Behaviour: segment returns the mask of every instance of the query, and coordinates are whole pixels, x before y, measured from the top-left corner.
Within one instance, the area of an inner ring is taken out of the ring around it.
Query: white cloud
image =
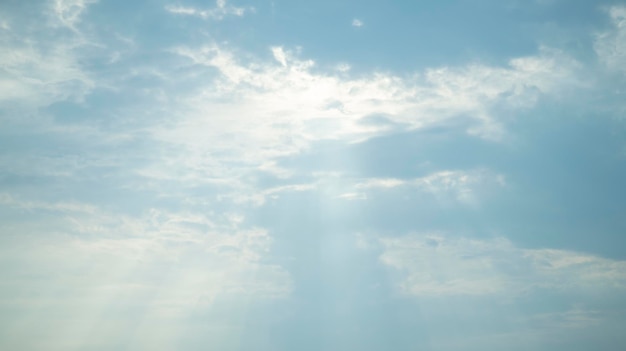
[[[362,27],[364,24],[364,22],[360,20],[355,18],[355,19],[352,20],[352,26],[355,27]]]
[[[9,43],[10,50],[0,54],[0,68],[5,74],[0,80],[0,103],[8,103],[34,107],[47,105],[53,102],[71,99],[81,99],[94,86],[94,82],[81,70],[73,53],[73,48],[63,45],[45,52],[36,45]]]
[[[479,206],[483,197],[505,186],[504,176],[482,169],[461,171],[441,171],[432,173],[423,177],[406,179],[390,178],[376,178],[354,179],[342,174],[314,174],[315,180],[307,183],[285,185],[259,190],[251,189],[243,190],[227,195],[220,195],[218,199],[230,199],[239,204],[245,203],[257,206],[265,204],[268,199],[276,199],[285,193],[313,191],[330,199],[357,200],[367,200],[374,191],[387,191],[403,187],[403,194],[407,195],[408,190],[434,197],[439,205],[452,204],[460,204],[472,206]]]
[[[362,123],[364,117],[379,114],[408,129],[419,129],[460,117],[471,120],[469,133],[496,140],[505,133],[493,112],[494,107],[516,109],[532,107],[540,94],[558,94],[562,86],[569,85],[575,76],[576,63],[561,53],[543,48],[537,55],[514,59],[505,67],[475,65],[430,69],[411,76],[377,72],[352,77],[347,63],[327,72],[315,67],[315,61],[300,58],[298,54],[279,46],[271,48],[273,59],[261,60],[217,44],[197,48],[179,47],[168,51],[178,56],[175,64],[127,69],[128,76],[102,77],[86,72],[75,45],[58,45],[51,49],[38,44],[25,46],[6,33],[3,38],[11,49],[0,54],[0,68],[8,73],[0,83],[0,104],[15,106],[17,102],[36,108],[58,101],[71,100],[78,101],[97,87],[105,85],[111,93],[123,92],[129,79],[146,75],[159,78],[145,100],[128,108],[116,107],[119,120],[138,122],[150,143],[157,145],[158,161],[128,166],[126,171],[147,180],[142,186],[167,193],[158,182],[177,180],[189,185],[224,184],[222,198],[238,199],[253,198],[252,203],[276,194],[264,193],[246,179],[249,174],[261,170],[286,178],[294,174],[294,170],[275,167],[276,157],[299,154],[321,140],[339,140],[346,143],[360,142],[387,132],[387,127]],[[446,189],[457,198],[472,202],[471,192],[462,186],[473,182],[457,174],[440,176],[423,180],[421,188],[441,193]],[[170,12],[210,18],[245,13],[220,0],[214,9],[202,10],[179,6],[168,6]],[[75,25],[90,1],[57,1],[58,15]],[[28,173],[28,163],[49,165],[31,154],[28,161],[6,161],[24,165],[24,173]],[[54,168],[57,173],[71,174],[72,168],[31,166],[39,171]],[[357,189],[345,189],[332,195],[362,192]],[[68,134],[77,134],[77,129],[68,130]],[[50,129],[51,125],[40,125],[41,129]]]
[[[435,196],[438,200],[443,201],[449,199],[470,205],[476,205],[480,202],[479,193],[485,188],[491,189],[503,187],[505,183],[503,175],[497,174],[481,169],[476,170],[460,171],[453,171],[447,170],[435,172],[426,176],[412,179],[382,178],[374,178],[368,179],[358,182],[355,186],[356,189],[391,189],[399,187],[411,187],[423,192],[429,193]]]
[[[609,13],[612,25],[612,29],[597,35],[594,47],[600,61],[610,69],[619,71],[626,72],[626,7],[620,6],[616,6],[609,9]]]
[[[253,12],[255,8],[249,7],[239,7],[228,5],[226,0],[216,0],[216,7],[211,9],[203,10],[192,7],[181,6],[177,5],[171,5],[164,7],[168,12],[179,15],[186,15],[199,17],[205,19],[221,20],[228,16],[242,17],[248,12]]]
[[[297,192],[301,192],[315,190],[318,184],[294,184],[292,185],[285,185],[266,189],[258,191],[251,189],[244,191],[240,191],[225,195],[219,195],[217,200],[229,199],[238,204],[251,204],[255,206],[263,205],[268,199],[277,199],[282,193]]]
[[[321,140],[340,140],[347,143],[359,142],[387,132],[387,126],[362,124],[363,118],[376,114],[385,115],[390,121],[409,129],[423,128],[462,116],[472,121],[470,133],[493,139],[501,138],[504,132],[493,112],[494,106],[515,109],[532,107],[539,94],[558,94],[560,88],[571,83],[576,64],[559,52],[543,49],[537,55],[511,60],[507,68],[476,65],[430,69],[418,74],[401,76],[387,73],[373,72],[356,77],[351,76],[348,63],[328,72],[316,68],[314,61],[300,58],[298,54],[279,46],[271,48],[273,59],[261,60],[217,44],[196,48],[180,47],[169,50],[180,60],[175,64],[125,69],[127,76],[101,76],[84,68],[79,48],[87,43],[72,40],[49,48],[35,39],[27,46],[12,32],[0,32],[5,47],[12,48],[0,54],[0,68],[6,73],[0,81],[0,104],[14,108],[18,102],[26,108],[38,108],[59,101],[79,101],[97,87],[105,87],[112,93],[123,92],[129,80],[138,76],[157,77],[158,81],[146,94],[146,101],[127,107],[115,107],[120,120],[136,122],[158,147],[160,161],[129,167],[127,172],[156,181],[181,179],[190,184],[229,183],[229,188],[223,191],[245,194],[258,193],[251,183],[243,181],[245,175],[263,169],[287,179],[294,171],[271,166],[277,157],[300,153]],[[215,8],[207,10],[172,5],[166,8],[171,12],[210,18],[220,18],[227,15],[242,15],[247,11],[219,0]],[[90,1],[59,1],[54,2],[55,14],[69,25],[76,26]],[[118,48],[110,48],[104,56],[122,60]],[[41,129],[54,128],[46,123]]]
[[[414,180],[413,184],[418,188],[438,196],[450,194],[458,201],[464,203],[473,205],[478,204],[479,200],[476,193],[482,186],[487,185],[490,187],[500,187],[504,184],[502,175],[495,175],[483,170],[476,170],[472,171],[441,171],[419,179]]]
[[[576,70],[580,67],[577,62],[560,51],[543,47],[540,55],[511,59],[507,68],[476,65],[460,68],[451,68],[447,67],[428,70],[426,74],[428,82],[432,84],[432,90],[438,97],[437,106],[432,106],[442,113],[446,110],[444,100],[452,105],[448,108],[455,109],[457,113],[468,113],[483,123],[469,132],[490,139],[500,139],[504,131],[498,121],[498,117],[492,115],[491,108],[496,105],[500,105],[512,110],[526,109],[534,106],[539,96],[547,94],[558,96],[560,90],[570,86],[581,86],[582,82],[576,78]]]
[[[49,314],[63,313],[67,323],[90,325],[101,322],[101,313],[107,309],[112,324],[149,316],[150,322],[145,327],[154,334],[159,324],[183,326],[194,313],[204,313],[205,322],[217,325],[226,325],[237,320],[212,315],[212,311],[237,301],[237,305],[264,302],[287,297],[293,288],[290,276],[281,266],[268,262],[272,239],[266,230],[246,226],[245,219],[236,213],[178,212],[151,209],[138,216],[107,212],[92,205],[65,202],[57,203],[23,199],[0,194],[0,212],[12,215],[0,228],[0,256],[3,262],[0,273],[3,277],[0,306],[15,306],[38,319],[27,325],[32,326],[49,319]],[[75,328],[71,339],[104,335],[101,330]],[[172,341],[178,336],[178,330],[169,330],[166,334]],[[61,327],[50,326],[57,333],[65,333]],[[15,333],[22,327],[16,326]]]
[[[89,5],[97,2],[97,0],[54,0],[53,5],[53,10],[58,20],[62,25],[74,30],[76,30],[75,25],[81,20],[81,16],[88,6]]]
[[[509,67],[476,66],[431,68],[421,74],[401,76],[378,72],[352,77],[347,66],[340,66],[340,72],[316,69],[314,61],[301,58],[296,52],[280,47],[271,48],[272,59],[263,60],[241,54],[222,45],[210,45],[199,48],[180,47],[169,50],[180,60],[175,65],[134,68],[129,74],[147,74],[158,78],[157,94],[148,97],[153,102],[115,111],[120,116],[127,114],[132,121],[144,121],[142,134],[148,135],[157,155],[141,165],[128,163],[123,171],[142,180],[123,186],[152,190],[163,196],[177,196],[191,202],[205,201],[161,185],[166,182],[182,183],[189,187],[221,184],[213,200],[258,205],[287,191],[303,191],[320,185],[301,185],[306,188],[259,189],[247,176],[262,170],[286,179],[294,174],[294,170],[276,167],[276,157],[299,154],[321,140],[340,140],[347,143],[362,141],[386,132],[386,126],[362,124],[363,118],[376,114],[385,115],[390,121],[411,129],[423,128],[462,116],[475,122],[468,132],[494,139],[498,137],[498,117],[491,114],[492,107],[503,105],[515,109],[532,107],[537,94],[558,94],[561,85],[569,85],[576,65],[557,52],[543,48],[538,55],[511,60]],[[1,84],[0,104],[15,106],[18,101],[27,108],[37,108],[59,101],[70,100],[79,101],[97,86],[108,85],[111,91],[122,91],[128,77],[96,77],[85,72],[75,45],[59,46],[49,50],[44,46],[20,44],[5,32],[4,39],[14,49],[0,54],[0,68],[9,73]],[[120,168],[126,155],[110,155],[104,159],[92,155],[77,165],[76,160],[31,154],[23,158],[0,158],[0,164],[24,174],[35,172],[47,176],[76,176],[76,171],[104,162]],[[475,189],[483,184],[473,175],[454,172],[411,180],[411,187],[440,196],[441,201],[458,201],[473,205],[479,200]],[[352,185],[324,192],[331,198],[364,200],[371,197],[364,189]],[[66,126],[52,134],[62,138],[64,133],[74,136],[89,133],[89,139],[100,141],[120,136],[97,130],[75,129]],[[400,186],[401,180],[372,180],[382,186]],[[58,127],[50,123],[36,126],[50,134]]]
[[[372,179],[368,179],[362,182],[360,182],[355,185],[356,188],[368,189],[373,188],[393,188],[409,184],[409,181],[399,179],[395,178],[374,178]]]
[[[283,48],[281,47],[274,47],[271,49],[274,57],[282,66],[287,66],[287,56]]]
[[[200,95],[191,98],[187,107],[194,109],[211,106],[215,112],[212,100],[219,99],[223,102],[218,106],[222,109],[230,107],[224,103],[224,97],[237,104],[239,119],[263,126],[259,131],[278,132],[283,128],[295,128],[290,132],[302,131],[302,141],[346,137],[353,139],[377,132],[371,127],[364,127],[357,122],[360,118],[376,113],[383,114],[395,122],[407,123],[413,129],[463,114],[484,122],[482,128],[490,128],[496,121],[488,114],[491,104],[504,103],[517,107],[530,107],[534,103],[533,94],[555,92],[560,84],[569,83],[573,61],[555,57],[555,52],[544,50],[541,56],[513,59],[510,68],[496,68],[476,65],[464,68],[442,68],[427,71],[423,80],[416,76],[404,77],[376,73],[364,78],[355,79],[311,72],[314,61],[298,59],[281,48],[272,48],[273,55],[280,66],[263,62],[248,64],[239,63],[232,52],[218,46],[209,46],[198,50],[190,49],[176,49],[177,53],[191,59],[195,64],[207,66],[218,70],[223,77],[201,91]],[[341,105],[341,110],[327,107]],[[317,126],[328,125],[330,128],[314,128]],[[265,116],[272,116],[271,122]]]
[[[355,193],[344,193],[337,196],[337,198],[348,200],[366,200],[367,198],[366,194],[354,192]]]
[[[390,121],[411,129],[422,128],[461,116],[475,122],[468,133],[495,140],[502,137],[504,132],[492,110],[495,106],[514,110],[532,107],[540,94],[558,94],[559,89],[574,82],[576,63],[557,51],[542,48],[539,55],[513,59],[507,67],[493,67],[481,65],[454,68],[448,67],[427,70],[423,75],[399,76],[377,72],[354,79],[343,72],[338,73],[314,71],[315,61],[302,59],[280,47],[272,47],[273,61],[251,60],[244,63],[238,54],[220,45],[210,45],[199,48],[174,48],[172,52],[187,60],[196,72],[206,70],[198,82],[190,76],[186,85],[197,87],[193,92],[180,96],[168,112],[171,121],[166,128],[155,127],[151,134],[158,140],[187,150],[183,158],[176,154],[177,168],[197,172],[197,178],[232,178],[236,162],[239,172],[253,170],[279,156],[297,154],[319,140],[341,140],[347,143],[361,141],[385,132],[385,127],[363,124],[360,120],[375,113],[385,115]],[[215,155],[210,159],[201,155]],[[216,78],[207,81],[207,76]]]
[[[7,115],[21,115],[20,120],[25,121],[24,115],[30,115],[39,108],[55,102],[67,100],[79,101],[93,89],[95,82],[81,67],[79,51],[89,45],[75,27],[88,5],[95,1],[77,0],[56,0],[51,3],[54,23],[45,22],[38,26],[31,26],[12,20],[13,25],[0,32],[0,44],[5,50],[0,51],[0,107],[13,112]],[[53,33],[65,39],[57,41],[44,40],[43,35]],[[65,27],[69,27],[73,30],[68,34]]]
[[[562,250],[540,249],[524,249],[516,247],[509,241],[503,238],[482,239],[457,238],[439,234],[426,234],[401,237],[379,239],[383,249],[380,259],[382,263],[400,272],[402,276],[399,286],[404,293],[415,295],[435,296],[458,295],[486,295],[503,293],[509,296],[515,296],[536,289],[547,289],[565,292],[570,289],[579,290],[626,289],[626,262],[607,259],[591,255]]]

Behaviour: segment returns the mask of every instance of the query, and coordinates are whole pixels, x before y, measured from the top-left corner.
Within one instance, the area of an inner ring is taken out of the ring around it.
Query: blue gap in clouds
[[[282,45],[288,48],[304,47],[305,57],[313,58],[324,65],[340,62],[350,62],[358,73],[374,69],[407,72],[433,67],[464,64],[469,61],[486,62],[503,66],[510,58],[528,55],[536,52],[537,42],[564,48],[580,45],[589,50],[591,37],[585,35],[607,21],[602,9],[607,3],[584,1],[524,2],[522,7],[517,1],[391,1],[382,3],[378,1],[359,2],[358,7],[347,1],[277,1],[253,4],[258,11],[241,19],[223,22],[211,31],[211,35],[257,53],[266,52],[269,46]],[[352,18],[359,18],[366,24],[360,28],[351,27]]]
[[[395,1],[382,3],[371,1],[359,2],[358,7],[346,1],[321,1],[317,2],[275,1],[274,8],[259,6],[258,13],[239,25],[238,30],[232,22],[230,32],[221,32],[226,37],[246,30],[240,28],[255,25],[256,31],[247,37],[238,36],[240,46],[264,50],[267,46],[280,44],[289,47],[303,46],[307,57],[312,57],[324,63],[349,62],[357,69],[379,69],[399,71],[411,71],[419,68],[464,63],[469,58],[480,57],[488,52],[500,57],[518,56],[535,50],[535,42],[523,33],[514,21],[507,19],[507,10],[498,3],[449,1],[427,2],[407,2]],[[350,25],[354,17],[364,21],[365,25],[358,29]],[[501,29],[493,32],[493,26]]]

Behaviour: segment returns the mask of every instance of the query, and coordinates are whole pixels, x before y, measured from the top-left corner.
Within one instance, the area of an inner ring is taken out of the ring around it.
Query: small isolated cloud
[[[361,20],[356,18],[352,20],[352,26],[355,27],[362,27],[364,24],[365,23]]]
[[[198,17],[205,19],[221,20],[228,16],[242,17],[248,12],[254,11],[254,8],[250,7],[239,7],[228,5],[226,0],[217,0],[214,8],[204,10],[192,7],[175,5],[166,6],[165,8],[168,12],[179,15],[186,15]]]
[[[348,200],[366,200],[367,198],[366,194],[354,192],[355,193],[345,193],[338,196],[337,198]]]
[[[282,66],[286,66],[287,64],[287,56],[283,48],[281,47],[273,47],[272,49],[272,53],[274,57]]]
[[[373,188],[394,188],[399,186],[406,185],[409,181],[393,178],[372,178],[356,184],[356,188],[366,189]]]

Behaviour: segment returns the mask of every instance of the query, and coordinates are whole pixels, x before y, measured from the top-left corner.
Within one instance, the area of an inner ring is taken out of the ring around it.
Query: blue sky
[[[616,1],[511,0],[433,1],[232,1],[14,0],[0,4],[0,236],[0,348],[10,350],[433,350],[616,350],[626,344],[626,127],[626,4]]]

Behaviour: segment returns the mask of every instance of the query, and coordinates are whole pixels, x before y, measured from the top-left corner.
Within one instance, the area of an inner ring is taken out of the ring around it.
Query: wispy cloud
[[[503,238],[489,239],[476,239],[453,237],[441,234],[426,234],[392,238],[380,238],[383,251],[380,259],[382,263],[399,271],[404,275],[398,287],[404,292],[413,295],[441,296],[452,295],[478,295],[501,294],[513,296],[538,289],[554,290],[562,293],[572,289],[580,290],[591,289],[622,290],[626,288],[626,262],[613,260],[565,250],[537,249],[525,249],[516,247],[509,241]]]
[[[192,7],[177,5],[169,5],[165,7],[168,12],[179,15],[185,15],[199,17],[203,19],[221,20],[228,16],[232,16],[241,17],[250,12],[254,12],[254,8],[250,7],[238,7],[229,5],[226,0],[217,0],[215,8],[207,9],[200,9]]]
[[[352,193],[344,193],[337,196],[337,198],[341,199],[350,200],[365,200],[367,199],[367,195],[363,193],[360,193],[354,192]]]
[[[489,229],[516,225],[488,222],[501,212],[535,204],[536,198],[503,199],[509,190],[523,196],[553,159],[548,156],[522,172],[529,147],[545,147],[532,134],[548,119],[560,126],[553,110],[571,110],[572,100],[558,100],[580,86],[590,86],[586,78],[601,71],[621,80],[624,64],[624,7],[609,8],[609,27],[595,37],[594,48],[600,65],[577,61],[565,51],[544,46],[521,57],[495,57],[493,61],[436,65],[411,72],[380,63],[384,70],[368,70],[347,56],[330,62],[304,55],[301,50],[255,32],[254,38],[231,32],[226,19],[243,17],[256,10],[222,0],[207,5],[169,1],[152,11],[150,2],[132,5],[141,12],[115,11],[109,2],[96,9],[91,0],[51,0],[6,8],[26,13],[0,15],[0,153],[0,261],[2,322],[13,327],[0,344],[27,350],[109,349],[132,342],[131,349],[186,349],[180,340],[205,341],[208,335],[225,335],[233,343],[202,343],[216,349],[245,348],[240,335],[266,335],[255,330],[257,319],[270,330],[302,317],[315,323],[334,316],[314,303],[349,301],[339,319],[405,307],[399,299],[389,305],[389,280],[405,297],[444,302],[445,308],[428,306],[435,317],[448,310],[454,321],[464,313],[452,305],[474,308],[473,301],[513,300],[547,293],[622,296],[626,287],[625,262],[570,250],[522,247],[512,238],[461,237],[447,232],[396,236],[407,230],[453,230],[467,223]],[[580,303],[521,316],[518,320],[546,329],[555,324],[578,330],[598,325],[609,308],[590,306]],[[202,20],[167,27],[167,36],[153,30],[172,20],[197,19],[214,21],[209,32]],[[345,29],[363,30],[364,20],[341,16]],[[340,242],[353,228],[355,232],[380,231],[384,236],[357,235],[353,241]],[[498,192],[496,200],[516,205],[494,211],[490,192]],[[269,19],[275,23],[294,14],[282,8]],[[579,158],[566,158],[562,165],[564,175]],[[276,304],[287,302],[287,313],[275,313]],[[457,338],[449,349],[469,348]],[[341,265],[326,264],[327,250]],[[532,127],[519,117],[532,111]],[[236,47],[258,37],[254,48]],[[622,179],[618,171],[598,179]],[[513,153],[518,158],[508,163],[500,161]],[[256,45],[268,45],[260,55]]]
[[[607,67],[612,70],[622,71],[626,74],[626,7],[620,6],[614,6],[609,9],[609,13],[612,26],[610,30],[601,33],[597,35],[595,43],[595,50],[601,62]]]
[[[87,9],[88,5],[92,4],[97,2],[97,0],[53,0],[53,10],[59,22],[63,25],[71,29],[76,29],[75,26],[81,19],[83,12]]]
[[[359,183],[354,187],[359,188],[366,189],[375,188],[393,188],[405,185],[411,182],[409,181],[403,180],[395,178],[375,178],[373,179],[369,179]]]
[[[172,52],[188,60],[189,65],[198,71],[206,70],[207,74],[219,73],[213,81],[196,82],[194,77],[189,77],[188,85],[198,87],[195,91],[180,97],[177,106],[172,106],[170,117],[173,122],[166,128],[154,128],[152,132],[154,137],[163,142],[187,149],[185,158],[177,157],[176,162],[185,164],[183,168],[221,177],[219,163],[233,163],[229,156],[236,157],[238,167],[253,169],[278,157],[298,153],[319,140],[341,140],[348,143],[362,141],[386,132],[386,128],[362,123],[362,119],[375,114],[380,114],[409,130],[423,128],[462,116],[473,122],[467,132],[481,137],[497,140],[505,133],[497,117],[491,113],[492,107],[518,109],[531,108],[538,97],[544,94],[558,94],[560,87],[570,86],[575,79],[575,62],[556,51],[543,49],[539,55],[511,60],[508,68],[477,65],[462,67],[446,67],[428,70],[422,75],[401,76],[379,73],[353,78],[344,73],[315,71],[315,61],[302,59],[290,51],[280,47],[272,47],[273,61],[256,60],[251,63],[241,63],[234,52],[220,45],[210,45],[199,48],[179,47]],[[211,166],[197,163],[207,153],[224,156],[211,159]]]
[[[455,171],[442,170],[423,177],[406,179],[390,178],[373,178],[356,180],[352,185],[346,187],[355,191],[349,194],[359,194],[358,199],[367,199],[367,193],[386,191],[392,191],[400,187],[405,195],[408,190],[435,197],[438,204],[459,204],[477,206],[481,203],[481,196],[505,186],[505,176],[482,169],[477,170]]]
[[[0,67],[7,74],[0,81],[0,103],[8,101],[22,103],[26,106],[44,106],[55,101],[61,101],[69,99],[80,99],[93,87],[94,83],[85,72],[81,69],[73,52],[74,48],[64,45],[48,50],[38,45],[27,45],[15,43],[10,43],[8,47],[12,49],[0,55]]]
[[[170,212],[152,209],[139,216],[107,212],[92,205],[77,203],[52,203],[19,199],[5,194],[0,196],[0,207],[4,213],[17,210],[27,210],[30,217],[39,219],[37,226],[15,220],[7,221],[1,231],[2,255],[20,262],[30,262],[17,270],[2,270],[5,281],[3,296],[4,300],[23,298],[13,294],[20,286],[10,283],[16,276],[33,274],[38,270],[42,273],[28,283],[34,286],[49,286],[64,285],[68,293],[56,296],[56,303],[78,300],[87,302],[103,295],[89,295],[107,287],[141,286],[143,293],[152,290],[161,296],[151,303],[157,307],[169,306],[184,314],[191,308],[197,308],[199,301],[210,305],[215,297],[236,294],[249,294],[257,298],[274,298],[286,296],[291,290],[289,274],[278,266],[263,263],[272,239],[265,230],[245,227],[244,218],[235,214],[210,215],[190,212]],[[60,279],[53,272],[66,271],[69,265],[94,268],[79,270]],[[139,305],[144,303],[138,296],[132,304]],[[166,288],[161,287],[162,278],[169,280]],[[21,232],[20,237],[13,237],[11,232]],[[39,243],[36,250],[30,246],[33,242]],[[86,291],[81,288],[86,285],[91,287]],[[45,230],[46,226],[52,227],[53,231]]]
[[[94,88],[95,82],[81,66],[79,52],[88,46],[77,27],[86,8],[96,1],[80,0],[56,0],[50,3],[53,22],[41,20],[42,23],[32,24],[17,22],[7,25],[5,30],[0,31],[0,44],[5,48],[0,55],[0,104],[4,108],[11,110],[18,108],[23,110],[36,109],[60,101],[70,100],[79,101]],[[65,39],[51,42],[44,37],[52,32]],[[73,30],[68,34],[66,27]]]

